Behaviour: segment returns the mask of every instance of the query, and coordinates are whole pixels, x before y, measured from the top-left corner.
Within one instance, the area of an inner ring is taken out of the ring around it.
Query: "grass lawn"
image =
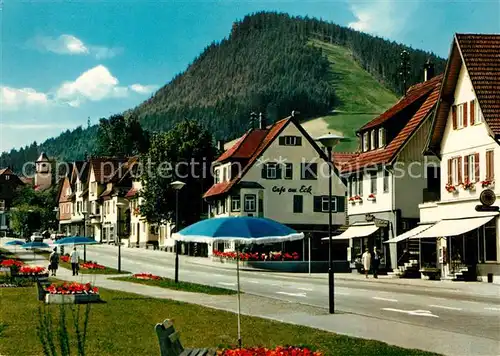
[[[140,279],[132,277],[115,277],[111,279],[153,286],[169,289],[185,291],[190,292],[201,293],[215,295],[230,295],[238,293],[233,290],[223,288],[215,287],[180,281],[176,284],[174,280],[167,278],[163,278],[160,280],[148,280]]]
[[[86,347],[86,355],[159,355],[159,350],[154,325],[168,318],[173,319],[184,347],[212,347],[234,345],[237,339],[236,318],[234,314],[189,304],[166,300],[147,298],[134,294],[101,289],[100,293],[105,303],[92,305],[90,315]],[[309,328],[276,322],[254,317],[242,316],[242,338],[245,346],[307,345],[328,355],[376,355],[392,356],[433,355],[430,353],[393,347],[381,342],[347,337]],[[43,355],[37,336],[36,331],[38,307],[44,305],[37,300],[36,287],[28,288],[0,288],[0,354],[13,356],[18,355]],[[49,305],[54,314],[54,323],[59,314],[59,306]],[[72,332],[71,317],[68,317],[68,329]],[[71,334],[69,339],[73,344],[74,338]]]
[[[122,274],[130,274],[130,272],[126,271],[117,272],[119,270],[109,267],[106,266],[105,269],[86,269],[80,268],[79,271],[80,274],[103,274],[107,275]],[[62,267],[70,270],[72,269],[71,264],[60,260],[59,265],[59,267]],[[36,253],[42,256],[43,256],[48,260],[49,256],[51,252],[47,251],[39,251]],[[80,259],[80,263],[83,263],[83,259]],[[99,262],[97,261],[93,261],[97,263]],[[86,261],[89,262],[91,261]]]

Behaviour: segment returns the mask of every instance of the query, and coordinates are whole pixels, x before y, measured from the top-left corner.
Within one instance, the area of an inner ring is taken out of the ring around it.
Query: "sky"
[[[106,117],[134,107],[151,96],[154,91],[167,83],[175,75],[181,72],[213,41],[219,41],[229,34],[233,22],[250,13],[266,10],[319,18],[421,49],[432,51],[443,58],[447,57],[454,33],[500,33],[500,2],[496,0],[457,1],[443,0],[378,0],[356,1],[352,0],[320,1],[299,0],[295,1],[227,0],[212,1],[92,0],[0,0],[1,47],[0,74],[0,152],[23,146],[35,141],[39,143],[68,129],[97,123],[101,117]]]

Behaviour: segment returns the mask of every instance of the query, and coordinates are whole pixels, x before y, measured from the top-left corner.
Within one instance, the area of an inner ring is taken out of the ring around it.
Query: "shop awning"
[[[380,228],[374,225],[376,224],[367,224],[363,225],[352,225],[345,231],[341,234],[336,236],[332,236],[332,240],[342,240],[354,238],[359,237],[363,237],[368,236],[375,232]],[[330,238],[326,237],[321,240],[327,240]]]
[[[386,243],[396,243],[411,238],[428,229],[434,225],[430,223],[428,224],[423,224],[419,225],[413,229],[410,230],[392,239],[390,239],[386,241],[383,242]]]
[[[470,218],[454,219],[442,220],[437,223],[428,229],[410,238],[428,238],[439,237],[454,236],[466,233],[472,230],[476,229],[492,220],[497,215],[493,215],[489,216]]]

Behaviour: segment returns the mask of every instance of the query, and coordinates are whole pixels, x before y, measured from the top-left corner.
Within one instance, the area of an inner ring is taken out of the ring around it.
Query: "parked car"
[[[42,234],[38,232],[36,232],[32,234],[30,238],[31,242],[43,242],[44,238]]]

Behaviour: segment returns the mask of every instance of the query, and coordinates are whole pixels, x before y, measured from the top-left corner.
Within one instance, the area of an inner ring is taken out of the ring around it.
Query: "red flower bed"
[[[138,274],[134,274],[132,277],[134,278],[146,280],[161,280],[162,278],[162,277],[151,274],[144,273],[140,273]]]
[[[306,348],[290,347],[277,347],[274,349],[262,348],[247,348],[227,350],[228,349],[217,351],[217,355],[224,356],[322,356],[322,352],[314,352]]]
[[[300,255],[296,252],[291,253],[293,254],[288,253],[284,253],[278,252],[272,253],[271,256],[267,255],[267,254],[255,252],[256,253],[239,253],[239,259],[243,261],[265,261],[269,260],[276,261],[295,261],[300,259]],[[225,259],[232,260],[236,260],[236,252],[230,251],[232,252],[227,252],[213,251],[213,257],[219,257]]]
[[[46,288],[46,291],[51,294],[98,294],[98,288],[92,287],[90,283],[83,284],[75,282],[69,283],[65,282],[61,284],[53,284]]]
[[[36,266],[22,266],[19,271],[20,274],[33,275],[44,274],[46,273],[46,269],[44,267]]]
[[[16,260],[12,259],[8,259],[1,262],[0,265],[3,267],[20,267],[25,264],[21,261]]]
[[[105,269],[105,266],[101,265],[91,261],[85,263],[83,263],[79,266],[83,269]]]
[[[68,255],[63,255],[60,257],[61,261],[62,261],[66,263],[70,263],[70,256]]]

